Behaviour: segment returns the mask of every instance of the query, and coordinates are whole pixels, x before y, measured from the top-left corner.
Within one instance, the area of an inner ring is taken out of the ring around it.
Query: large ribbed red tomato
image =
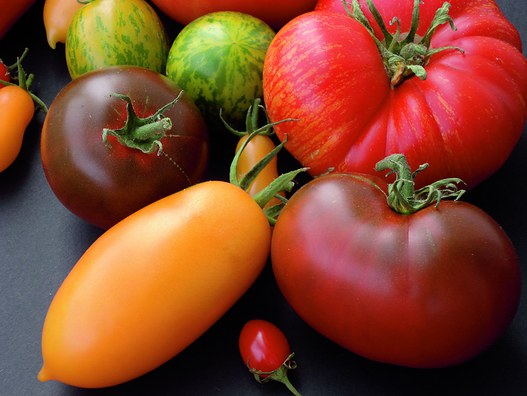
[[[371,1],[353,1],[354,15],[370,26],[375,35],[353,17],[347,15],[341,0],[320,0],[317,10],[297,17],[278,32],[268,50],[263,73],[264,97],[271,121],[290,117],[297,118],[299,122],[277,125],[276,132],[281,139],[287,138],[286,148],[315,176],[330,169],[372,173],[375,163],[391,153],[404,153],[413,168],[424,162],[430,163],[430,170],[418,181],[423,184],[440,178],[454,176],[462,178],[470,188],[494,173],[507,159],[518,140],[527,119],[527,61],[522,54],[519,34],[512,24],[505,18],[493,0],[453,0],[443,6],[444,0],[418,1],[372,0],[380,16],[376,22],[368,8],[373,6]],[[387,31],[386,38],[378,26],[383,20]],[[382,57],[376,41],[384,40]],[[330,6],[339,12],[322,10]],[[399,26],[401,34],[397,37],[394,33]]]

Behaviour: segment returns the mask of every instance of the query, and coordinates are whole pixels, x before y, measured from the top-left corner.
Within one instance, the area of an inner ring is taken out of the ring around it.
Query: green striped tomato
[[[222,11],[207,14],[186,25],[175,39],[169,52],[166,71],[168,76],[190,95],[208,120],[218,119],[219,109],[221,108],[226,119],[233,122],[243,119],[254,99],[262,96],[262,69],[268,46],[276,34],[266,23],[248,14],[228,11]]]
[[[164,72],[169,46],[168,36],[160,19],[152,7],[143,0],[93,0],[79,10],[74,16],[67,34],[65,46],[67,66],[71,77],[75,78],[89,71],[109,66],[120,65],[140,66],[160,73]]]

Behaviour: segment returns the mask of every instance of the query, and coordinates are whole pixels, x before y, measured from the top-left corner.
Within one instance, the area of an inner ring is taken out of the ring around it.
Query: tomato
[[[289,343],[284,333],[275,325],[269,321],[258,319],[253,319],[246,323],[241,330],[239,337],[239,349],[243,361],[258,382],[265,382],[271,380],[276,380],[284,383],[291,392],[296,395],[301,395],[293,386],[289,380],[287,374],[288,370],[295,369],[297,365],[292,359],[294,355],[291,351]]]
[[[200,183],[161,199],[135,212],[102,234],[77,262],[60,287],[51,303],[43,326],[42,339],[43,366],[38,376],[41,381],[56,380],[79,387],[105,387],[128,381],[156,368],[179,353],[208,329],[235,303],[257,278],[267,262],[271,239],[270,223],[262,208],[267,203],[254,201],[238,182],[236,175],[237,161],[245,146],[237,152],[231,165],[231,182],[211,181]],[[292,182],[293,175],[281,175],[265,195],[271,197]]]
[[[165,13],[173,19],[178,22],[186,25],[195,19],[208,13],[220,11],[236,11],[252,15],[264,21],[275,29],[281,28],[286,22],[303,13],[314,9],[316,0],[268,0],[264,2],[240,0],[204,0],[194,1],[191,6],[185,0],[153,0],[152,2],[160,8]]]
[[[273,272],[281,291],[298,315],[317,331],[348,350],[370,359],[398,365],[424,368],[449,366],[463,362],[482,352],[498,339],[511,322],[518,308],[521,286],[519,260],[513,245],[504,231],[490,216],[476,206],[460,201],[438,201],[442,196],[458,196],[453,186],[458,180],[446,180],[440,190],[441,183],[413,191],[414,175],[400,155],[393,155],[381,162],[376,169],[393,168],[399,177],[388,186],[380,177],[355,173],[325,175],[308,182],[291,197],[280,215],[273,231],[271,254]]]
[[[260,207],[241,188],[225,182],[211,181],[198,184],[154,203],[127,218],[103,234],[81,258],[59,289],[49,309],[44,325],[42,339],[44,366],[38,377],[42,380],[55,380],[81,387],[104,387],[124,382],[152,370],[176,355],[214,324],[241,296],[255,280],[267,262],[270,242],[270,226]]]
[[[119,65],[131,65],[144,67],[159,72],[164,72],[168,50],[168,39],[166,31],[159,17],[150,5],[143,0],[93,0],[87,4],[75,13],[68,29],[65,46],[67,66],[71,77],[75,78],[84,73],[108,66]]]
[[[170,80],[161,74],[141,67],[125,66],[115,66],[87,73],[67,84],[53,100],[43,125],[41,141],[41,154],[44,171],[51,188],[57,197],[70,211],[90,223],[105,229],[147,204],[200,181],[206,169],[208,154],[208,136],[206,124],[193,102]],[[124,98],[113,94],[125,95],[131,99],[131,104]]]
[[[0,14],[0,39],[4,37],[4,36],[18,19],[37,1],[35,0],[19,0],[15,1],[6,1],[2,2],[1,8],[2,12]]]
[[[0,80],[8,82],[10,81],[10,74],[8,66],[3,63],[0,58]],[[6,86],[1,83],[0,84],[0,89]]]
[[[67,33],[74,15],[78,10],[80,8],[85,5],[77,0],[46,0],[44,4],[43,13],[43,20],[46,32],[47,42],[52,49],[55,49],[57,42],[64,43],[66,42]]]
[[[417,181],[421,186],[441,178],[456,176],[462,178],[470,189],[493,174],[506,160],[519,139],[527,118],[527,61],[522,54],[519,33],[505,18],[493,0],[454,0],[442,7],[443,0],[420,2],[387,0],[375,2],[387,30],[393,34],[400,25],[400,35],[394,38],[387,34],[385,39],[363,0],[361,3],[364,17],[376,34],[376,38],[389,45],[394,54],[382,56],[369,30],[355,19],[346,15],[341,0],[327,1],[320,0],[316,11],[299,16],[281,29],[269,47],[263,71],[264,99],[271,121],[288,117],[298,118],[298,122],[278,125],[275,129],[278,137],[287,140],[286,148],[304,166],[309,167],[311,175],[319,175],[332,168],[340,172],[374,173],[375,163],[391,153],[405,153],[412,168],[424,162],[430,163],[429,172]],[[341,10],[340,14],[321,9],[323,4],[333,4]],[[438,8],[437,26],[429,30]],[[414,5],[420,19],[412,19]],[[408,57],[405,64],[397,52]],[[455,31],[449,23],[449,17],[453,20]],[[396,16],[398,22],[389,24]],[[413,42],[422,38],[418,46]]]
[[[199,18],[189,24],[178,34],[169,51],[166,73],[191,96],[206,118],[218,123],[220,108],[228,122],[242,121],[247,111],[255,99],[262,96],[262,69],[267,48],[275,33],[267,24],[249,15],[235,12],[216,12]]]
[[[47,111],[47,107],[43,101],[33,93],[30,90],[34,77],[33,73],[28,75],[22,66],[22,61],[28,53],[27,48],[22,55],[17,58],[17,62],[11,66],[7,66],[0,60],[0,95],[0,173],[8,168],[15,160],[19,154],[21,149],[25,131],[34,116],[36,104],[40,110]],[[13,69],[14,77],[18,85],[11,81],[12,78],[11,71]]]
[[[8,86],[0,89],[0,173],[12,164],[19,154],[22,145],[24,133],[34,114],[34,104],[30,95],[22,88],[18,86]]]

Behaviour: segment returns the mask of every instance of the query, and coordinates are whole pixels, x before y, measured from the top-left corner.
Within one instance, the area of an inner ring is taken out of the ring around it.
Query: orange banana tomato
[[[267,199],[253,199],[242,187],[252,180],[237,180],[235,169],[241,151],[237,151],[231,169],[231,182],[211,181],[200,183],[155,202],[129,216],[102,234],[77,262],[58,290],[50,306],[43,326],[42,339],[43,366],[37,377],[42,381],[55,380],[78,387],[95,388],[111,386],[133,379],[159,366],[178,354],[208,329],[239,299],[258,277],[268,259],[270,249],[271,225],[262,208]],[[292,184],[293,171],[279,177],[274,189],[280,191]],[[272,189],[264,194],[271,198],[276,192]]]
[[[16,21],[34,4],[36,0],[0,0],[0,40],[5,35]]]
[[[44,4],[43,13],[43,19],[46,32],[47,42],[52,49],[55,49],[57,42],[65,43],[68,29],[77,10],[85,5],[77,0],[46,0]]]
[[[12,164],[20,152],[25,131],[33,117],[34,113],[34,104],[32,99],[26,90],[16,85],[6,86],[0,90],[0,173]]]

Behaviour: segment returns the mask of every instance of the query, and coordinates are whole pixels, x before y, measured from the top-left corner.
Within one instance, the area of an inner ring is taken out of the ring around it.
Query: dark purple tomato
[[[84,220],[100,228],[107,229],[132,213],[152,202],[200,181],[205,172],[208,156],[208,131],[201,114],[193,102],[177,85],[161,74],[141,67],[120,66],[107,68],[88,73],[72,81],[61,90],[49,108],[43,127],[41,141],[41,153],[44,172],[52,190],[65,207]]]

